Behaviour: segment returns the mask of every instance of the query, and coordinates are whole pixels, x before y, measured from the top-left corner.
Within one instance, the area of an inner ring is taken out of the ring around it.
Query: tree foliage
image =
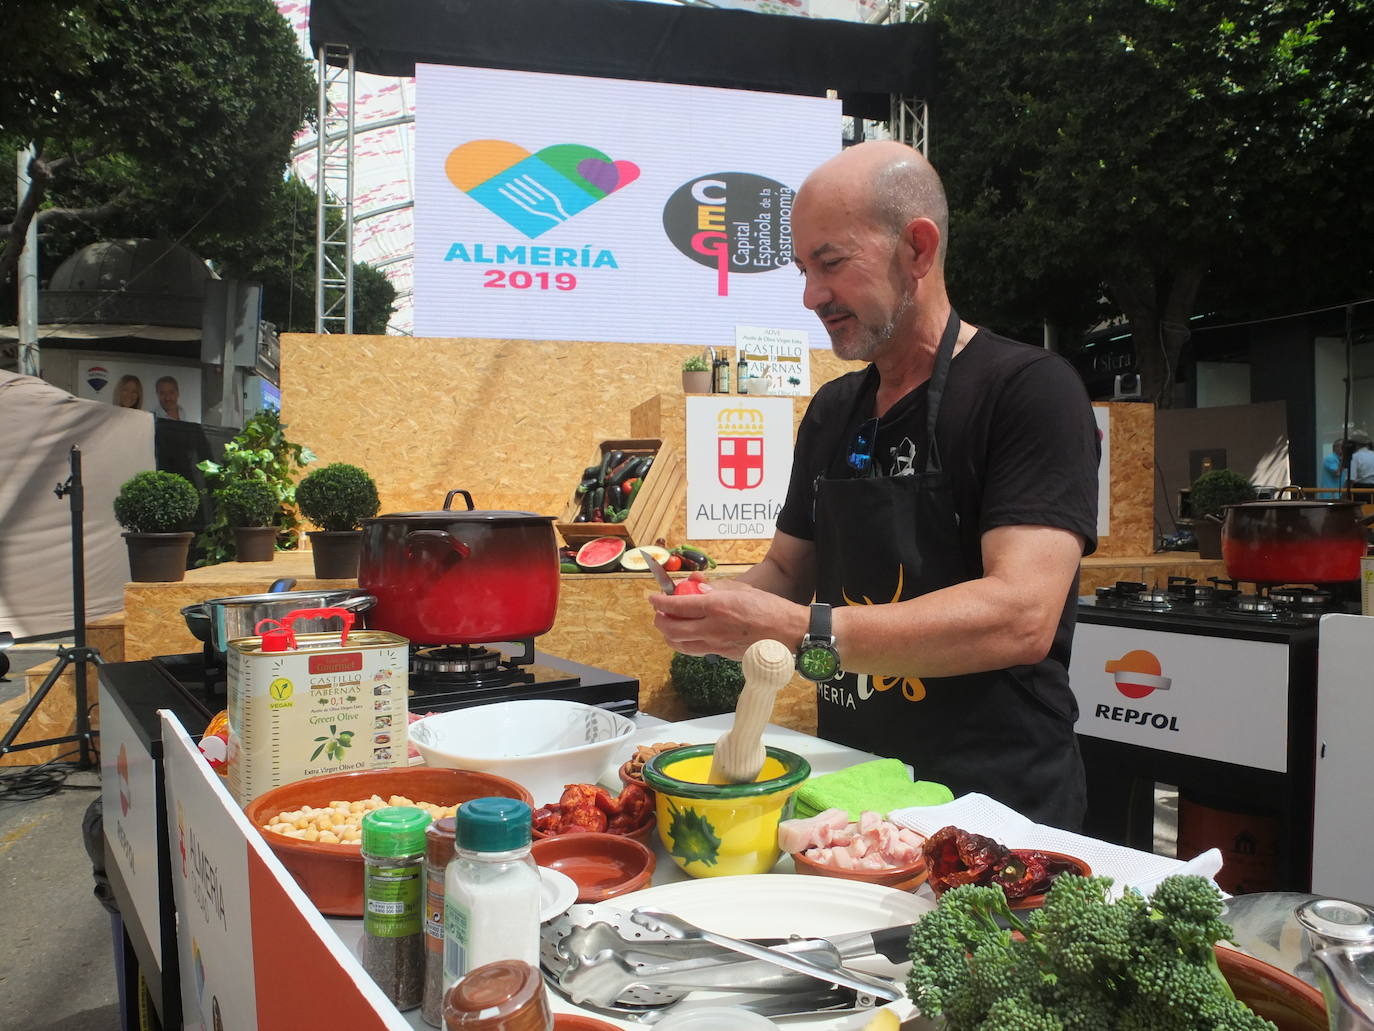
[[[1081,329],[1102,315],[1104,300],[1131,323],[1146,395],[1168,404],[1167,386],[1188,336],[1187,319],[1203,310],[1288,310],[1369,295],[1374,276],[1368,233],[1374,226],[1374,204],[1362,185],[1374,160],[1374,67],[1366,41],[1374,29],[1371,0],[1339,0],[1319,8],[1292,0],[1080,0],[1067,4],[988,4],[972,0],[936,0],[931,9],[942,33],[932,157],[946,183],[951,205],[950,280],[969,315],[1018,327],[1049,318]]]
[[[11,152],[32,141],[37,153],[29,168],[34,184],[26,203],[8,211],[0,236],[0,283],[8,279],[29,221],[36,217],[40,226],[74,221],[98,225],[109,222],[137,225],[136,235],[181,238],[192,232],[250,232],[261,228],[269,212],[267,203],[285,167],[294,132],[312,113],[316,87],[290,28],[269,0],[20,0],[16,34],[6,32],[5,89],[0,91],[0,145]],[[68,191],[76,205],[62,203]]]

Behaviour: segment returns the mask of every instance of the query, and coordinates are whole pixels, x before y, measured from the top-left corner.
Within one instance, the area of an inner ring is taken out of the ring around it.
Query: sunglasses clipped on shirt
[[[860,425],[851,442],[847,454],[846,462],[852,473],[854,478],[873,477],[879,475],[877,464],[874,460],[879,419],[875,417],[867,420]]]

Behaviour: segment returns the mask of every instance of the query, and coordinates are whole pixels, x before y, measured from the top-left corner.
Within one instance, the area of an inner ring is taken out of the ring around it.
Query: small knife
[[[676,589],[675,583],[661,564],[646,550],[641,550],[640,554],[644,559],[648,568],[654,575],[664,594],[673,595]]]

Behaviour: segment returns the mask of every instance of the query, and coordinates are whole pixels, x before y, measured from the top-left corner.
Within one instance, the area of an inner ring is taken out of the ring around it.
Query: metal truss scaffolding
[[[353,230],[355,106],[355,67],[352,47],[327,44],[317,51],[319,129],[317,138],[316,333],[353,333]]]
[[[892,95],[889,129],[892,138],[916,148],[924,155],[929,156],[929,109],[927,101],[909,96]],[[930,6],[924,0],[888,0],[886,19],[889,24],[927,21]]]

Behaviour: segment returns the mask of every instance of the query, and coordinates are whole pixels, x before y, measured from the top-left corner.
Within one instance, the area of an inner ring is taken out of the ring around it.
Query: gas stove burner
[[[421,648],[415,651],[411,660],[412,672],[422,674],[480,674],[497,669],[503,661],[500,653],[487,648],[463,645],[452,645]]]
[[[1270,596],[1279,606],[1301,611],[1319,612],[1330,610],[1334,599],[1330,591],[1305,585],[1303,586],[1277,587],[1270,590]]]
[[[1240,595],[1233,599],[1231,603],[1232,610],[1242,614],[1256,616],[1272,616],[1276,610],[1275,602],[1269,597],[1257,595]]]
[[[1166,611],[1173,608],[1174,598],[1167,592],[1156,589],[1147,590],[1144,583],[1125,581],[1118,581],[1114,586],[1098,588],[1095,593],[1100,605],[1138,610],[1159,611]]]

